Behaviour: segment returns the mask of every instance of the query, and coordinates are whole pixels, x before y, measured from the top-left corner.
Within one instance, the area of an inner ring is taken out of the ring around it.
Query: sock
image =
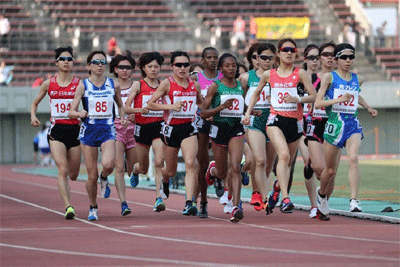
[[[108,180],[107,179],[107,177],[103,177],[102,172],[100,174],[100,179],[104,181]]]
[[[187,200],[185,204],[187,206],[192,206],[193,204],[194,203],[190,200]]]
[[[98,206],[97,205],[93,206],[90,205],[90,209],[98,209]]]
[[[318,190],[318,195],[322,198],[326,198],[326,195],[323,195],[319,193],[319,192]]]

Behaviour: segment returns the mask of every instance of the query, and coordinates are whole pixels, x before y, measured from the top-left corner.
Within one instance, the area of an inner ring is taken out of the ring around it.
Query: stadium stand
[[[382,67],[386,74],[388,78],[394,81],[400,81],[400,47],[385,47],[383,48],[374,48],[373,51],[375,55],[377,62],[378,65],[382,66]]]

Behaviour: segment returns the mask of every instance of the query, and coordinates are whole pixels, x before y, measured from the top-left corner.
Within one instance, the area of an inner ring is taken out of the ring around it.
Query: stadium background
[[[192,62],[199,62],[202,48],[213,45],[221,52],[234,52],[243,63],[243,53],[247,47],[232,47],[233,20],[240,14],[245,20],[248,33],[250,16],[258,17],[291,18],[309,18],[310,23],[308,35],[305,39],[296,39],[301,52],[308,43],[320,44],[331,40],[338,42],[345,40],[343,29],[350,22],[357,31],[356,39],[357,55],[354,71],[364,76],[368,80],[362,87],[362,93],[368,102],[379,111],[379,117],[373,120],[364,109],[360,109],[360,119],[364,129],[365,137],[360,154],[400,154],[400,83],[399,0],[378,1],[338,0],[323,0],[319,1],[303,0],[262,1],[258,0],[205,0],[201,1],[187,0],[144,0],[138,1],[116,0],[1,0],[0,11],[11,22],[11,31],[8,37],[8,47],[0,51],[0,59],[4,59],[7,66],[13,66],[13,75],[11,83],[6,87],[0,87],[0,144],[1,148],[0,163],[26,163],[32,160],[32,140],[38,129],[30,126],[29,107],[38,90],[30,88],[35,79],[57,72],[54,63],[54,48],[63,45],[73,45],[76,59],[73,72],[79,77],[86,78],[85,59],[89,51],[96,49],[107,50],[107,41],[114,35],[122,52],[126,49],[133,51],[136,60],[142,52],[156,50],[161,52],[166,58],[166,62],[162,69],[161,77],[167,77],[171,70],[168,64],[170,51],[181,49],[189,52]],[[389,24],[384,47],[377,47],[376,28],[383,20],[387,20]],[[38,111],[40,120],[44,123],[49,117],[48,101],[42,101]],[[141,76],[137,70],[134,75],[135,80]],[[267,40],[276,44],[277,40]],[[388,11],[379,14],[379,10]]]

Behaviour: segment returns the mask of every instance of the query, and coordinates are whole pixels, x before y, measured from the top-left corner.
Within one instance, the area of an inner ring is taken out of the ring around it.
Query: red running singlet
[[[148,101],[156,90],[158,88],[154,88],[150,87],[144,79],[142,79],[138,82],[140,82],[140,90],[139,94],[135,96],[134,103],[134,108],[141,108],[144,106],[146,106]],[[161,121],[163,121],[163,111],[149,111],[149,114],[135,113],[135,123],[141,125],[143,125]],[[158,99],[157,103],[162,103],[162,99]]]

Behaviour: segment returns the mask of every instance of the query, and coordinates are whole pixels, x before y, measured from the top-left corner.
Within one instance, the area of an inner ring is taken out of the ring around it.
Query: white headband
[[[341,56],[343,52],[349,51],[353,53],[354,55],[355,53],[355,51],[353,49],[347,48],[345,49],[344,49],[340,51],[339,51],[335,57],[337,58]]]

